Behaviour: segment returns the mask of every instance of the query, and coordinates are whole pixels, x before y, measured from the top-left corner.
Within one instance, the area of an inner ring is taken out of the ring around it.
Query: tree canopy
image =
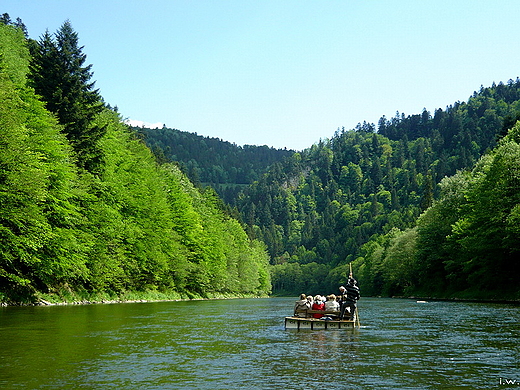
[[[81,297],[99,293],[118,296],[135,291],[160,291],[183,297],[205,297],[223,294],[235,296],[268,294],[271,288],[266,249],[260,241],[250,239],[239,222],[232,217],[213,191],[196,188],[175,164],[158,164],[154,155],[123,121],[119,114],[102,104],[98,92],[92,89],[90,66],[83,67],[84,58],[77,44],[77,35],[67,21],[52,40],[47,32],[31,55],[24,33],[19,27],[0,22],[0,301],[36,300],[46,295]],[[47,55],[47,50],[57,51],[57,63]]]
[[[64,126],[64,132],[76,152],[76,156],[79,166],[95,173],[100,171],[103,157],[100,149],[97,144],[106,129],[93,125],[94,118],[102,111],[103,105],[98,90],[94,89],[95,82],[90,81],[93,75],[91,71],[92,65],[85,65],[86,56],[79,44],[78,34],[74,31],[70,22],[66,21],[53,36],[47,31],[41,38],[38,44],[31,45],[32,52],[29,77],[31,85],[46,104],[46,108],[56,115],[60,124]]]
[[[494,164],[493,177],[467,193],[454,192],[452,185],[459,191],[466,187],[464,179],[473,166],[480,167],[493,156],[505,147],[499,139],[504,135],[504,125],[517,115],[520,102],[520,79],[474,92],[467,102],[459,102],[443,110],[438,108],[433,116],[425,109],[421,115],[406,116],[398,113],[390,120],[381,117],[377,131],[374,125],[364,123],[351,130],[339,129],[331,139],[323,140],[307,149],[271,166],[270,170],[239,195],[236,202],[251,236],[267,243],[273,266],[273,285],[276,291],[289,293],[333,291],[346,280],[345,265],[352,262],[365,294],[408,295],[412,294],[463,295],[485,280],[478,275],[488,275],[487,283],[514,269],[516,208],[518,188],[511,173],[515,169],[514,146],[509,144],[507,156]],[[517,293],[505,289],[507,284],[499,284],[505,295],[513,296]],[[459,208],[455,200],[468,200],[472,203]],[[469,208],[473,211],[468,216],[457,218]],[[311,264],[322,268],[310,274]],[[461,247],[467,251],[465,261],[460,254]],[[501,221],[508,221],[512,226],[504,226]],[[498,265],[491,273],[490,264]],[[496,210],[502,204],[503,211]]]
[[[45,294],[82,296],[97,293],[120,295],[130,291],[165,291],[187,297],[219,295],[267,295],[273,289],[276,294],[330,293],[346,281],[350,263],[365,295],[411,295],[497,299],[520,299],[517,283],[520,231],[520,80],[512,80],[475,91],[467,101],[409,116],[398,112],[391,118],[382,117],[377,125],[364,122],[352,129],[339,128],[330,139],[324,139],[300,152],[235,144],[171,129],[129,128],[118,113],[103,102],[77,35],[68,21],[54,34],[47,32],[37,41],[28,40],[24,23],[5,14],[0,17],[0,300],[34,300]]]
[[[516,190],[513,183],[509,183],[510,192],[501,191],[498,186],[505,178],[498,176],[487,182],[486,187],[466,193],[462,191],[468,187],[470,172],[488,161],[490,152],[503,148],[501,140],[520,117],[520,80],[510,80],[473,93],[466,102],[457,102],[432,114],[425,109],[421,114],[407,115],[397,112],[393,118],[382,117],[376,125],[364,122],[350,130],[340,129],[329,139],[325,139],[302,151],[271,162],[268,171],[255,170],[251,177],[257,178],[249,185],[240,187],[240,193],[228,193],[225,200],[238,210],[250,237],[265,242],[269,251],[274,292],[280,294],[319,293],[336,290],[338,284],[345,283],[347,264],[352,264],[365,294],[380,295],[424,294],[472,296],[478,283],[498,277],[497,270],[511,270],[514,248]],[[197,159],[199,153],[175,154],[169,150],[166,156],[178,159],[182,165],[196,168],[205,158]],[[168,130],[146,130],[146,143],[158,146]],[[237,185],[229,167],[222,165],[219,172],[229,183]],[[182,150],[190,150],[201,141],[185,136]],[[462,213],[473,207],[465,203],[468,199],[483,212],[466,216]],[[506,284],[500,284],[504,296],[517,296]],[[504,211],[493,216],[490,210],[507,201]],[[502,259],[499,267],[490,272],[491,259]],[[497,170],[504,174],[515,166],[513,162],[509,166]],[[225,149],[221,147],[219,159],[228,159]],[[507,229],[498,222],[505,220],[511,224]],[[460,251],[464,248],[468,251],[464,261]]]

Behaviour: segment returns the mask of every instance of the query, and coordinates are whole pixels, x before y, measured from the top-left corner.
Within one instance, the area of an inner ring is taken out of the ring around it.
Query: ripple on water
[[[520,335],[520,307],[508,305],[473,304],[460,302],[430,302],[422,304],[407,300],[362,298],[359,304],[362,328],[353,330],[311,331],[283,330],[283,316],[290,314],[295,299],[276,298],[272,299],[182,302],[169,302],[150,304],[100,305],[87,307],[32,309],[29,317],[26,311],[8,310],[9,316],[0,316],[0,361],[5,362],[0,369],[0,387],[5,388],[47,388],[58,389],[81,388],[169,389],[380,389],[486,389],[498,386],[500,378],[520,379],[520,353],[517,340]]]

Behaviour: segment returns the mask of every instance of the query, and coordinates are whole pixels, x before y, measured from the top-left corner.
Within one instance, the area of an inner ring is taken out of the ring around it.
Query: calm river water
[[[291,314],[294,298],[248,299],[180,302],[135,303],[79,306],[23,307],[0,307],[0,389],[465,389],[520,388],[520,366],[520,305],[447,302],[419,303],[413,300],[362,298],[359,305],[361,328],[354,330],[284,330],[283,317]]]

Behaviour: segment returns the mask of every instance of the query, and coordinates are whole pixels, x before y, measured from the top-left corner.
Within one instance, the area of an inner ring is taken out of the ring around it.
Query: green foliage
[[[481,89],[468,99],[445,109],[408,116],[397,113],[393,119],[380,118],[377,134],[375,125],[364,122],[352,130],[339,129],[331,139],[324,140],[299,153],[250,146],[238,147],[222,141],[171,130],[130,129],[122,123],[122,118],[104,105],[91,80],[92,73],[69,21],[53,36],[46,32],[38,42],[26,41],[21,21],[14,25],[5,14],[0,20],[0,297],[5,300],[20,300],[60,294],[63,300],[72,297],[114,297],[134,294],[191,297],[269,294],[272,285],[276,293],[330,293],[346,282],[350,263],[364,294],[508,297],[519,297],[516,276],[520,270],[520,123],[507,132],[520,113],[520,79]],[[201,182],[214,185],[216,190],[197,186]],[[231,216],[239,213],[246,227]],[[224,204],[216,193],[223,194],[229,205]],[[139,139],[144,137],[156,155]]]
[[[122,121],[119,115],[107,108],[89,116],[83,126],[105,130],[94,142],[103,158],[96,170],[79,169],[74,162],[78,156],[77,142],[62,134],[62,128],[27,84],[29,54],[23,34],[14,27],[0,24],[0,54],[9,53],[0,57],[0,296],[3,301],[27,301],[41,297],[66,300],[102,297],[154,296],[199,297],[267,295],[271,289],[266,248],[261,242],[250,239],[238,221],[232,218],[213,191],[197,189],[175,165],[158,165],[153,154]],[[53,80],[45,79],[51,89]]]
[[[409,292],[408,290],[414,283],[416,279],[417,263],[415,258],[417,250],[416,244],[417,230],[415,229],[408,229],[403,232],[399,231],[392,235],[389,241],[389,245],[384,257],[381,267],[382,279],[384,280],[383,291],[385,295],[392,295]]]
[[[140,128],[134,127],[135,131],[139,133],[146,143],[154,152],[160,162],[174,161],[178,163],[194,183],[201,183],[205,185],[211,185],[226,202],[233,204],[238,192],[247,185],[252,183],[260,177],[269,166],[291,155],[293,151],[275,149],[265,146],[244,145],[240,146],[216,138],[206,137],[195,134],[167,128],[157,129]]]
[[[457,261],[457,257],[453,258],[452,254],[460,250],[455,242],[445,240],[451,235],[452,227],[460,217],[465,198],[463,191],[468,187],[470,179],[468,172],[460,172],[453,176],[444,178],[440,183],[441,193],[440,200],[437,201],[421,215],[417,222],[418,233],[417,242],[417,282],[423,289],[440,293],[451,286],[463,287],[465,283],[463,279],[464,272]]]
[[[7,76],[14,84],[20,86],[25,82],[25,78],[28,71],[28,62],[30,57],[23,37],[23,33],[21,30],[11,26],[2,25],[2,29],[0,29],[0,40],[2,41],[2,45],[0,53],[0,57]]]
[[[518,123],[492,152],[482,157],[471,172],[460,173],[441,182],[442,191],[440,199],[419,218],[415,254],[417,271],[415,285],[415,291],[427,291],[440,295],[453,294],[457,295],[465,291],[474,296],[489,298],[505,297],[518,298],[517,276],[520,269],[520,265],[518,261],[520,232],[518,214],[520,199],[520,146],[516,140],[520,127]]]
[[[520,204],[520,145],[506,138],[493,152],[478,165],[473,172],[474,179],[465,194],[467,202],[464,206],[462,216],[454,226],[452,239],[459,243],[463,249],[461,259],[468,274],[469,281],[473,286],[478,282],[492,285],[496,280],[500,280],[501,287],[516,288],[517,277],[520,266],[518,259],[520,248],[520,237],[518,233],[518,208]]]
[[[0,17],[0,24],[6,25],[8,26],[12,26],[19,30],[23,33],[24,37],[27,37],[27,29],[25,25],[22,20],[18,17],[15,21],[13,21],[8,13],[3,13]]]
[[[497,252],[512,252],[501,262],[509,264],[516,251],[518,208],[514,208],[515,195],[497,192],[491,185],[502,182],[502,176],[489,182],[489,188],[478,188],[479,193],[461,193],[474,179],[457,171],[471,168],[485,151],[494,148],[504,122],[517,113],[520,99],[520,80],[480,90],[471,97],[467,103],[458,103],[443,110],[437,109],[433,117],[425,109],[421,115],[406,116],[398,113],[390,120],[381,117],[378,133],[374,133],[374,126],[366,123],[350,131],[340,130],[329,140],[324,140],[272,167],[238,197],[237,205],[251,235],[266,242],[272,259],[274,289],[299,294],[313,285],[295,264],[303,265],[312,261],[327,267],[328,275],[320,293],[334,291],[344,278],[345,265],[351,262],[365,294],[409,294],[424,291],[441,295],[474,286],[484,272],[492,280],[498,274],[485,269],[484,257],[501,258]],[[472,213],[472,218],[461,218],[468,207],[465,202],[473,197],[483,214]],[[492,217],[490,210],[503,203],[507,200],[503,211]],[[498,224],[490,231],[490,220],[507,220],[508,227]],[[457,253],[467,247],[468,257],[464,259]],[[519,136],[513,130],[506,140]],[[513,161],[509,167],[498,170],[513,170]],[[481,195],[488,192],[486,204]],[[503,187],[516,188],[510,183]],[[297,282],[283,278],[296,278]],[[454,223],[459,229],[453,231]],[[514,175],[507,175],[513,181]]]
[[[78,35],[73,29],[69,21],[66,21],[53,37],[47,32],[42,36],[40,40],[33,48],[30,77],[32,85],[46,103],[46,107],[57,116],[59,123],[63,125],[65,133],[76,153],[79,166],[93,173],[100,173],[103,156],[98,144],[105,131],[103,127],[93,124],[96,115],[100,113],[103,107],[99,93],[94,88],[94,82],[89,81],[92,76],[91,65],[84,66],[86,56],[79,45]]]
[[[1,249],[0,274],[4,291],[13,297],[24,297],[38,289],[46,290],[50,284],[61,283],[67,277],[71,279],[81,279],[87,274],[81,251],[77,251],[76,240],[70,229],[76,216],[76,207],[71,203],[72,196],[71,191],[75,174],[74,167],[70,163],[69,147],[60,133],[55,121],[36,98],[33,91],[26,87],[21,71],[27,71],[28,52],[24,45],[23,34],[18,30],[0,24],[0,53],[20,53],[19,57],[2,55],[0,63],[0,177],[0,210]]]

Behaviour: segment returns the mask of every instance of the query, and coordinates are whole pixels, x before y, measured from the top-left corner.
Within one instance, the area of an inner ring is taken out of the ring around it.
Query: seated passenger
[[[340,311],[340,304],[336,301],[336,297],[334,294],[330,294],[332,295],[327,296],[327,300],[325,303],[325,310],[328,311]]]
[[[325,310],[325,305],[322,301],[322,297],[320,295],[316,295],[314,298],[314,302],[312,306],[312,310],[321,310],[321,311]],[[311,316],[318,319],[323,317],[323,314],[317,313],[315,313]]]
[[[306,317],[306,313],[304,312],[297,312],[300,310],[307,310],[311,308],[311,306],[305,294],[302,293],[299,300],[295,302],[294,311],[294,316],[297,317]]]

